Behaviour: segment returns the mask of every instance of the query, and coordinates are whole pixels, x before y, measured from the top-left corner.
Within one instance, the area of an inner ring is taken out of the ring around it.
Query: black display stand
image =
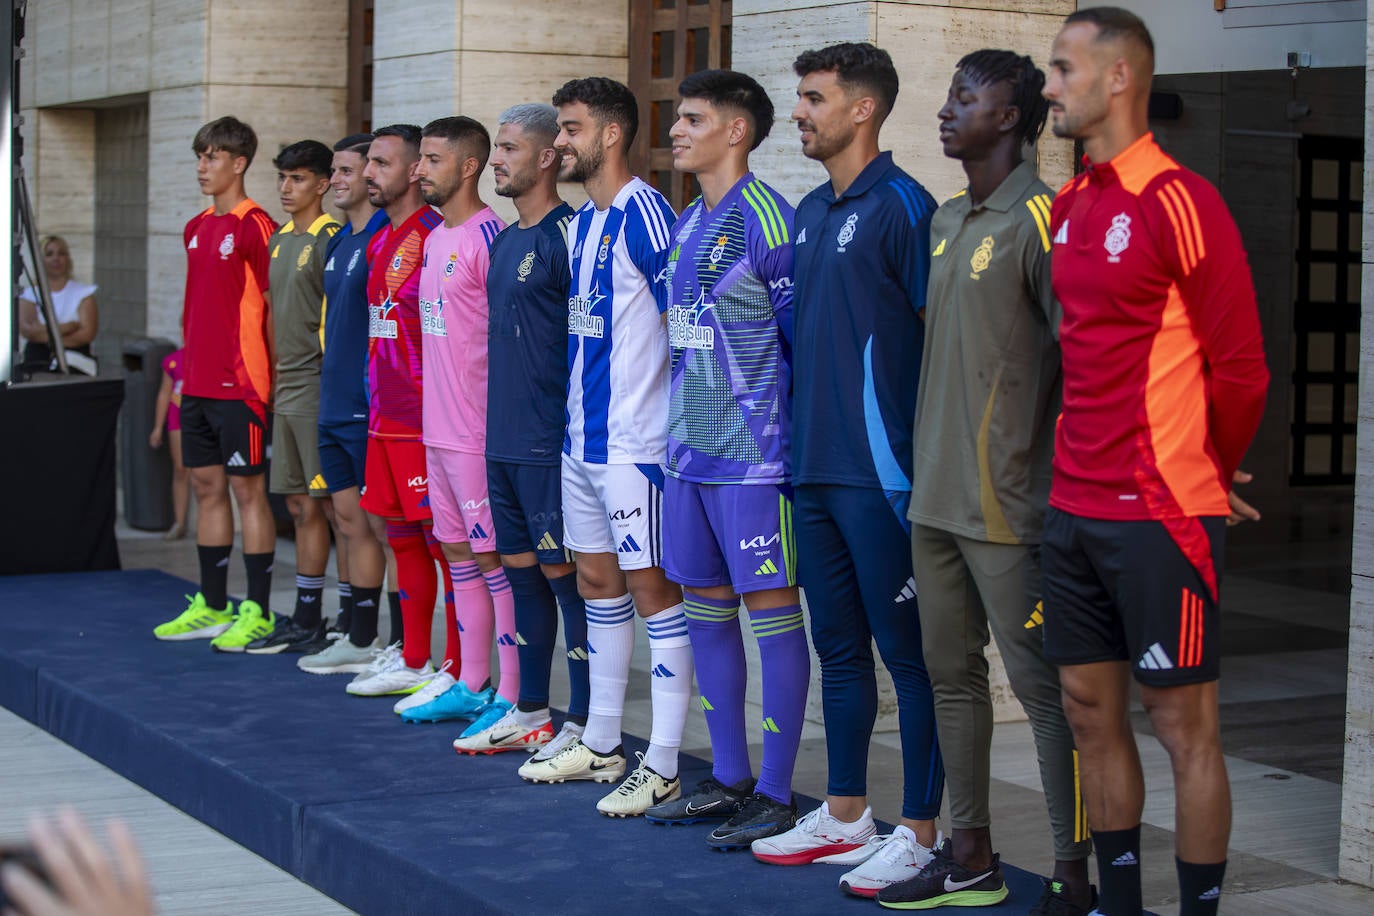
[[[0,575],[119,569],[120,563],[115,535],[116,507],[116,427],[125,392],[122,379],[80,379],[67,376],[55,381],[36,381],[0,389],[0,428],[6,437],[0,452],[0,477],[6,489],[0,535]]]

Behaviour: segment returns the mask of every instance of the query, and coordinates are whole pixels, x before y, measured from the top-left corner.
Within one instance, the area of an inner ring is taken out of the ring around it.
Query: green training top
[[[325,249],[329,240],[341,227],[327,212],[314,221],[305,233],[294,233],[294,221],[288,221],[269,241],[270,257],[269,276],[276,356],[273,408],[274,413],[297,416],[316,416],[319,409],[319,384],[322,353],[320,338],[323,296],[323,274]]]

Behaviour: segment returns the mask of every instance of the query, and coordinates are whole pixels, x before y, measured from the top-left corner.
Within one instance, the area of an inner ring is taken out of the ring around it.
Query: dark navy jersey
[[[321,372],[319,423],[334,424],[368,421],[368,398],[366,384],[369,316],[367,298],[368,264],[365,250],[374,235],[388,220],[385,212],[377,210],[361,232],[354,232],[350,223],[346,223],[330,240],[326,248],[323,278],[325,296],[321,326],[323,353]]]
[[[937,205],[928,192],[883,153],[868,165],[837,200],[828,181],[803,198],[795,214],[794,385],[792,472],[796,484],[836,484],[878,488],[893,493],[911,490],[912,433],[924,335],[920,311],[924,307],[930,255],[929,225]]]
[[[489,312],[487,436],[486,457],[514,463],[559,465],[564,438],[568,375],[568,298],[571,281],[565,228],[576,211],[562,203],[535,226],[524,230],[516,222],[499,233],[491,245],[487,287]]]

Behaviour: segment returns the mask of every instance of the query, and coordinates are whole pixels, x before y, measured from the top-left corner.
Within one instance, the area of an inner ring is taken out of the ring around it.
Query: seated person
[[[79,283],[71,279],[72,263],[68,244],[63,238],[53,235],[42,239],[42,256],[56,318],[65,348],[91,357],[90,344],[98,330],[98,315],[95,297],[97,286]],[[41,316],[37,303],[40,293],[33,287],[25,287],[20,296],[20,331],[26,342],[22,361],[26,368],[47,369],[52,358],[47,325]]]

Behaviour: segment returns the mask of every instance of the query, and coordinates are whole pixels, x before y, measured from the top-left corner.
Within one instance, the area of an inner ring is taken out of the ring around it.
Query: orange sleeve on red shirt
[[[1233,476],[1259,427],[1269,380],[1254,289],[1247,258],[1238,229],[1216,189],[1200,177],[1180,170],[1152,191],[1163,218],[1157,221],[1161,256],[1170,264],[1179,294],[1207,364],[1208,392],[1208,435],[1222,473],[1222,486],[1229,491]]]

